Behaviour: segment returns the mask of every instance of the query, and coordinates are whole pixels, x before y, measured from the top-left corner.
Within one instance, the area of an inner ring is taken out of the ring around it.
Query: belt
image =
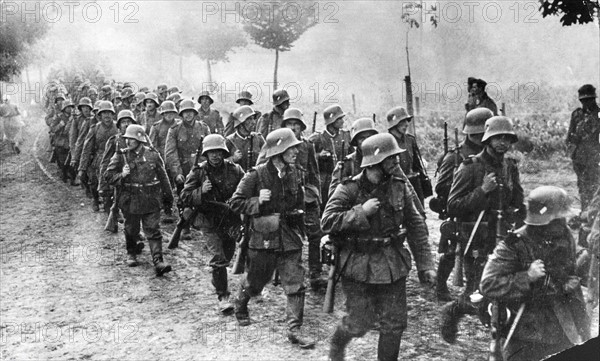
[[[143,183],[145,184],[139,183],[126,183],[122,184],[125,186],[132,187],[149,187],[158,185],[161,182],[158,180],[155,181],[150,183]]]
[[[357,238],[353,238],[349,239],[344,243],[344,247],[347,247],[358,253],[373,253],[378,251],[384,248],[394,245],[402,245],[406,236],[389,236],[387,237]]]

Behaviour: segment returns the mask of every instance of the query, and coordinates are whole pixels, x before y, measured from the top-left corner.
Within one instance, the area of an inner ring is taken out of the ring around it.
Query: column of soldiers
[[[357,119],[348,130],[344,129],[346,114],[338,104],[323,110],[324,129],[305,138],[307,126],[302,110],[290,106],[290,97],[284,89],[273,93],[273,110],[263,114],[254,109],[251,93],[241,92],[225,126],[219,113],[210,107],[214,101],[208,92],[200,93],[198,103],[181,97],[179,89],[160,84],[155,92],[135,92],[126,85],[116,96],[110,86],[102,88],[101,101],[79,97],[77,118],[72,115],[75,105],[58,93],[47,117],[56,159],[65,181],[85,183],[92,197],[92,208],[98,212],[100,203],[123,219],[128,266],[135,266],[144,246],[140,223],[148,242],[157,276],[172,270],[163,259],[160,228],[161,210],[165,213],[163,221],[172,221],[172,209],[176,198],[182,239],[192,239],[191,226],[202,230],[211,253],[211,273],[220,312],[226,315],[234,314],[241,327],[251,324],[248,301],[259,294],[276,272],[287,297],[286,312],[289,342],[309,349],[315,345],[302,331],[306,288],[302,247],[307,244],[309,286],[316,293],[328,283],[322,278],[321,237],[328,233],[338,251],[334,266],[347,300],[347,314],[333,332],[329,358],[342,361],[348,343],[377,325],[379,331],[378,360],[396,360],[407,321],[406,279],[414,257],[421,283],[435,285],[437,300],[447,302],[441,309],[441,334],[446,342],[455,342],[461,316],[480,313],[483,303],[514,309],[513,301],[522,299],[526,308],[560,294],[581,295],[580,283],[574,279],[576,253],[564,251],[565,259],[551,260],[551,254],[522,247],[523,238],[562,249],[569,245],[564,219],[568,205],[566,193],[557,188],[534,190],[526,200],[520,183],[518,165],[506,154],[518,139],[508,116],[495,116],[482,79],[473,79],[463,130],[466,139],[442,159],[436,189],[442,217],[451,220],[453,237],[442,237],[438,251],[442,254],[436,273],[425,217],[423,187],[417,174],[424,171],[415,136],[406,132],[413,117],[401,106],[387,112],[388,133],[380,134],[370,118]],[[600,156],[598,135],[587,145],[587,133],[599,131],[594,88],[581,87],[580,98],[584,107],[574,112],[569,141]],[[517,351],[526,346],[529,357],[547,352],[543,333],[532,339],[522,338],[525,319],[517,326],[513,344],[504,350],[508,359],[526,359]],[[230,296],[227,268],[236,252],[246,252],[245,273],[235,298]],[[463,256],[467,285],[458,299],[454,301],[446,283],[459,253]],[[577,342],[561,322],[549,325],[553,339],[561,347]],[[579,306],[570,311],[580,340],[589,337],[589,326]],[[561,292],[530,295],[550,272]],[[593,173],[586,169],[578,183],[587,200]],[[527,250],[531,264],[505,264],[507,259]],[[527,272],[522,284],[506,284],[511,272]],[[553,235],[557,242],[537,241],[539,235]],[[597,239],[589,248],[597,263]],[[597,223],[597,210],[584,213]],[[500,326],[505,338],[509,319]],[[553,310],[559,318],[565,307]]]

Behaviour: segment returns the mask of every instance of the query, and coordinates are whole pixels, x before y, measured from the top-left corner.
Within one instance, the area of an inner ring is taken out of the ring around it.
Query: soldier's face
[[[176,113],[172,112],[168,112],[164,114],[163,113],[163,117],[169,122],[173,121],[175,117]]]
[[[141,144],[138,140],[130,138],[127,138],[126,143],[127,141],[128,150],[133,150],[137,149],[140,144]]]
[[[224,152],[221,150],[212,150],[206,152],[208,160],[209,163],[213,166],[218,166],[223,162],[224,158]]]
[[[470,134],[468,135],[468,139],[473,143],[480,146],[482,145],[482,138],[484,134],[485,133],[480,133],[476,134]]]
[[[472,95],[480,95],[482,93],[483,89],[476,83],[474,83],[471,88],[471,91],[470,91]]]
[[[287,120],[284,125],[285,127],[290,129],[293,131],[297,138],[299,138],[302,132],[302,126],[299,121],[295,120]]]
[[[112,114],[108,111],[104,111],[100,113],[100,118],[103,123],[108,124],[111,122],[112,122]]]
[[[128,126],[132,124],[131,120],[128,118],[122,118],[120,122],[120,127],[121,134],[124,134]]]
[[[89,116],[91,112],[91,108],[88,106],[83,106],[80,108],[82,113],[85,117],[89,117]]]
[[[244,99],[242,99],[238,101],[238,104],[241,106],[248,105],[252,105],[252,102],[248,100]]]
[[[362,132],[357,135],[355,139],[359,149],[362,147],[362,144],[364,141],[366,139],[372,135],[376,134],[377,133],[369,132]]]
[[[290,104],[289,100],[288,100],[284,102],[278,107],[280,108],[284,111],[288,109],[290,105]]]
[[[148,99],[145,103],[146,110],[152,111],[156,109],[156,105],[153,101],[149,100]]]
[[[282,155],[282,158],[285,164],[295,164],[297,156],[299,151],[296,146],[288,148]]]
[[[250,116],[245,120],[243,124],[242,124],[247,131],[250,132],[256,127],[256,117],[254,116]]]
[[[580,100],[581,104],[584,109],[589,109],[594,107],[592,106],[596,103],[596,99],[594,98],[585,98]]]
[[[387,158],[381,163],[381,167],[385,175],[392,175],[395,169],[399,164],[399,160],[397,155],[394,155]]]
[[[408,130],[408,126],[409,124],[407,120],[403,120],[397,125],[397,129],[400,133],[405,134],[406,134],[407,130]]]
[[[205,108],[210,106],[210,100],[206,97],[202,97],[200,100],[200,102],[201,106]]]
[[[194,111],[190,110],[186,110],[182,112],[182,117],[184,122],[190,123],[192,122],[195,115]]]
[[[66,107],[63,111],[68,115],[71,115],[72,111],[73,108],[70,106]]]
[[[338,119],[331,125],[336,129],[340,129],[343,128],[344,122],[344,117],[342,117]]]
[[[511,139],[508,135],[502,134],[501,135],[497,135],[490,138],[489,140],[489,144],[492,149],[497,153],[500,154],[504,154],[510,149],[511,143]]]

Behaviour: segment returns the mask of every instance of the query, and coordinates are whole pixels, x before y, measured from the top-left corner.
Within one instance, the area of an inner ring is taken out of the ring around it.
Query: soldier
[[[112,93],[112,88],[110,85],[106,84],[107,85],[103,85],[101,88],[100,100],[107,101],[111,101]]]
[[[394,175],[398,162],[398,156],[402,151],[391,134],[375,134],[362,142],[362,172],[350,180],[346,180],[336,188],[326,207],[321,220],[323,232],[340,235],[340,258],[342,287],[346,296],[347,314],[337,326],[332,338],[329,356],[331,360],[344,360],[344,348],[353,337],[362,337],[378,320],[380,325],[378,351],[378,360],[397,360],[402,334],[407,325],[406,292],[406,277],[410,269],[410,254],[403,244],[408,234],[408,241],[413,243],[414,257],[419,271],[423,271],[425,280],[432,285],[435,281],[434,263],[431,250],[427,240],[428,232],[424,219],[412,205],[414,196],[405,180]]]
[[[286,90],[281,89],[275,91],[272,96],[274,106],[272,110],[262,115],[258,121],[256,127],[256,131],[260,133],[265,137],[267,135],[273,130],[280,128],[283,117],[284,112],[289,108],[290,104],[290,97]]]
[[[183,92],[177,86],[173,86],[169,88],[167,92],[167,95],[170,96],[174,94],[180,94]],[[168,98],[167,99],[168,101]]]
[[[520,306],[523,310],[512,337],[503,349],[503,359],[509,361],[524,360],[539,360],[590,339],[590,321],[586,311],[580,280],[575,271],[576,266],[575,243],[567,226],[565,217],[572,214],[569,197],[563,189],[552,186],[541,186],[532,191],[527,199],[527,216],[524,221],[526,225],[510,235],[496,246],[485,267],[480,286],[482,294],[511,309],[514,314]]]
[[[477,108],[486,108],[492,111],[494,115],[498,115],[498,111],[497,107],[495,103],[488,95],[485,90],[487,84],[484,80],[471,77],[469,77],[467,82],[468,86],[468,102],[464,105],[467,112]]]
[[[578,89],[579,99],[582,105],[582,107],[575,110],[572,114],[566,141],[573,164],[574,170],[577,176],[577,182],[580,196],[582,211],[586,209],[600,183],[600,144],[598,141],[600,137],[600,109],[596,101],[596,90],[591,84],[587,84]]]
[[[103,190],[100,194],[98,188],[99,182],[98,180],[101,162],[108,139],[119,132],[113,121],[115,113],[112,103],[104,101],[99,104],[98,116],[102,120],[96,124],[91,126],[86,136],[80,160],[79,169],[79,179],[83,177],[86,172],[89,182],[90,190],[92,194],[92,207],[93,211],[99,211],[99,197],[103,197],[104,211],[108,213],[112,204],[111,199],[113,193]]]
[[[242,91],[238,96],[236,102],[240,107],[245,106],[251,106],[254,104],[252,100],[252,94],[247,91]],[[233,113],[231,113],[227,122],[225,126],[225,137],[227,137],[235,132],[235,124],[234,117]],[[255,118],[260,118],[261,114],[262,113],[254,111],[256,112]],[[254,128],[250,129],[251,132],[254,132],[256,127],[256,121],[253,126]]]
[[[98,100],[94,104],[89,118],[84,118],[79,130],[79,133],[75,144],[75,148],[71,150],[71,167],[76,171],[79,167],[82,153],[86,137],[91,127],[101,121],[100,117],[98,114],[99,106],[102,101]],[[82,188],[84,188],[88,198],[93,198],[88,177],[86,172],[84,172],[84,178],[78,177],[81,183]]]
[[[4,95],[4,104],[0,105],[0,118],[3,118],[4,127],[3,131],[14,152],[19,155],[21,153],[19,146],[22,141],[22,128],[24,124],[20,118],[20,112],[16,104],[11,104],[9,95]],[[0,133],[0,137],[2,137],[3,133]]]
[[[232,121],[235,132],[226,137],[226,143],[228,150],[231,155],[230,160],[235,163],[240,165],[246,172],[257,163],[260,151],[266,142],[260,134],[250,131],[255,128],[256,120],[256,113],[251,106],[246,105],[238,107],[232,114]],[[248,156],[251,143],[252,143],[252,156],[253,164],[248,164]]]
[[[171,266],[163,261],[162,246],[162,237],[159,224],[161,206],[169,207],[173,202],[173,196],[162,159],[158,153],[148,147],[144,146],[147,138],[143,126],[133,124],[128,127],[124,136],[127,140],[127,148],[121,150],[114,154],[104,176],[110,184],[121,187],[121,194],[118,201],[125,218],[124,222],[126,246],[128,256],[127,263],[129,267],[137,266],[137,241],[140,230],[140,220],[149,244],[156,274],[160,276],[172,270]]]
[[[141,92],[137,92],[134,97],[133,101],[132,102],[132,110],[137,120],[140,116],[145,109],[144,105],[145,93]]]
[[[388,131],[397,141],[400,148],[407,151],[400,154],[400,167],[409,180],[416,193],[421,204],[424,204],[424,198],[423,189],[421,182],[420,174],[425,172],[422,162],[419,149],[414,135],[407,133],[409,123],[413,120],[413,116],[409,115],[403,107],[396,107],[387,112],[388,127]]]
[[[74,107],[70,100],[65,100],[62,104],[61,113],[56,116],[51,122],[52,143],[56,157],[57,164],[62,174],[62,180],[66,183],[69,178],[73,179],[70,164],[66,163],[69,153],[69,131],[72,120],[72,116],[71,114]]]
[[[463,294],[456,300],[448,303],[442,309],[442,322],[441,331],[443,339],[450,343],[455,342],[458,322],[465,313],[474,313],[475,310],[469,301],[469,296],[476,291],[487,256],[492,252],[496,244],[496,232],[499,212],[501,212],[503,222],[500,226],[500,231],[503,235],[512,223],[521,224],[524,217],[523,190],[520,183],[517,162],[504,156],[512,144],[518,141],[514,131],[512,121],[505,116],[494,116],[486,121],[484,134],[482,141],[484,148],[479,154],[466,158],[455,173],[448,199],[448,216],[456,217],[462,240],[472,238],[471,244],[466,243],[464,254],[464,267],[467,283]]]
[[[158,112],[158,108],[160,105],[158,97],[155,93],[150,92],[146,94],[143,103],[146,109],[138,116],[138,124],[144,127],[147,135],[149,133],[152,126],[155,123],[160,119],[160,113]]]
[[[171,101],[166,100],[161,106],[161,118],[158,122],[154,123],[151,128],[149,137],[152,145],[157,149],[163,159],[165,159],[165,148],[168,130],[176,124],[175,118],[178,114],[175,104]],[[170,171],[167,168],[167,173],[171,179]]]
[[[245,175],[230,201],[231,207],[234,211],[251,217],[251,234],[248,247],[248,267],[235,303],[235,314],[240,326],[246,326],[250,324],[248,305],[250,298],[259,295],[272,276],[275,269],[279,272],[281,283],[287,296],[286,316],[288,327],[287,335],[290,342],[304,348],[313,348],[315,343],[307,339],[301,333],[303,318],[305,292],[304,277],[305,271],[302,265],[302,247],[305,237],[303,227],[304,188],[302,182],[303,178],[295,166],[298,151],[297,146],[303,142],[298,140],[290,129],[278,129],[267,135],[265,149],[267,162],[259,165]]]
[[[233,228],[239,228],[241,224],[240,216],[232,212],[227,203],[235,191],[238,184],[244,175],[243,169],[238,165],[226,159],[230,155],[225,143],[225,138],[217,134],[213,134],[205,137],[203,141],[202,154],[208,160],[194,166],[187,178],[180,197],[185,205],[199,209],[200,215],[205,221],[206,226],[203,235],[208,238],[208,247],[212,257],[210,261],[212,272],[212,282],[218,296],[219,304],[219,311],[224,314],[230,314],[233,310],[233,306],[229,301],[230,294],[228,286],[227,268],[235,251],[236,241],[228,231]]]
[[[210,133],[208,126],[201,121],[196,120],[197,111],[192,100],[187,99],[182,101],[179,113],[182,118],[182,122],[176,124],[168,130],[165,146],[165,152],[166,166],[174,180],[177,190],[178,196],[183,188],[186,177],[190,172],[195,163],[196,154],[201,150],[202,141],[204,137]],[[181,238],[185,240],[191,239],[191,235],[188,221],[188,226],[182,230]],[[180,213],[183,211],[183,204],[178,204]]]
[[[324,116],[326,129],[321,132],[316,132],[309,137],[309,141],[313,143],[317,154],[318,166],[320,172],[321,188],[320,192],[322,200],[322,210],[328,199],[330,185],[332,177],[332,172],[338,160],[342,158],[342,141],[344,141],[345,153],[350,154],[353,148],[350,144],[351,139],[350,134],[347,130],[343,129],[345,113],[338,104],[327,107],[324,111]]]
[[[177,92],[175,92],[167,97],[168,102],[169,101],[172,101],[176,106],[177,110],[179,110],[179,108],[180,104],[183,99],[181,96],[181,94]]]
[[[118,114],[122,110],[131,110],[132,108],[132,102],[134,98],[134,94],[132,88],[129,87],[124,89],[123,90],[120,95],[121,99],[121,104],[118,104],[120,105],[116,107],[116,113]]]
[[[197,116],[199,120],[203,121],[210,129],[211,134],[224,134],[224,126],[222,120],[222,118],[217,110],[211,109],[210,105],[214,103],[214,101],[210,95],[209,91],[202,91],[198,98],[200,105]]]
[[[86,122],[88,122],[91,116],[91,112],[93,108],[92,103],[90,99],[86,97],[82,97],[79,102],[77,106],[80,112],[79,116],[73,119],[70,130],[69,135],[70,140],[69,140],[71,155],[70,166],[74,169],[78,169],[81,151],[81,149],[77,150],[77,141],[83,132],[84,130],[86,133],[86,136],[89,128],[84,129]],[[84,140],[85,139],[85,135],[83,135]]]
[[[494,117],[492,111],[486,108],[478,108],[468,112],[465,119],[465,126],[462,131],[466,136],[465,140],[453,151],[447,153],[444,157],[438,169],[438,178],[436,183],[435,190],[439,204],[440,214],[447,218],[447,214],[446,209],[448,196],[452,185],[454,173],[457,167],[466,159],[480,153],[483,149],[482,138],[485,131],[485,123],[489,118]],[[452,301],[446,282],[454,267],[457,248],[457,244],[443,235],[439,244],[438,252],[442,254],[439,260],[437,275],[436,296],[439,301]]]
[[[168,95],[168,87],[166,84],[162,83],[157,86],[156,94],[157,94],[159,106],[161,105],[163,101],[165,101]]]
[[[90,87],[90,88],[88,91],[88,96],[93,104],[95,104],[98,99],[98,90],[94,87]]]

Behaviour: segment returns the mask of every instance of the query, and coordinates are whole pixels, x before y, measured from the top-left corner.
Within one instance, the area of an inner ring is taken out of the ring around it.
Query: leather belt
[[[359,253],[373,253],[378,251],[386,247],[394,245],[402,245],[404,241],[405,237],[403,236],[390,236],[386,237],[358,238],[353,238],[349,239],[344,243],[344,247],[347,247]]]
[[[159,180],[158,180],[155,181],[150,183],[140,184],[142,183],[124,183],[124,186],[133,187],[140,187],[138,188],[147,187],[155,186],[161,183],[160,182]]]

